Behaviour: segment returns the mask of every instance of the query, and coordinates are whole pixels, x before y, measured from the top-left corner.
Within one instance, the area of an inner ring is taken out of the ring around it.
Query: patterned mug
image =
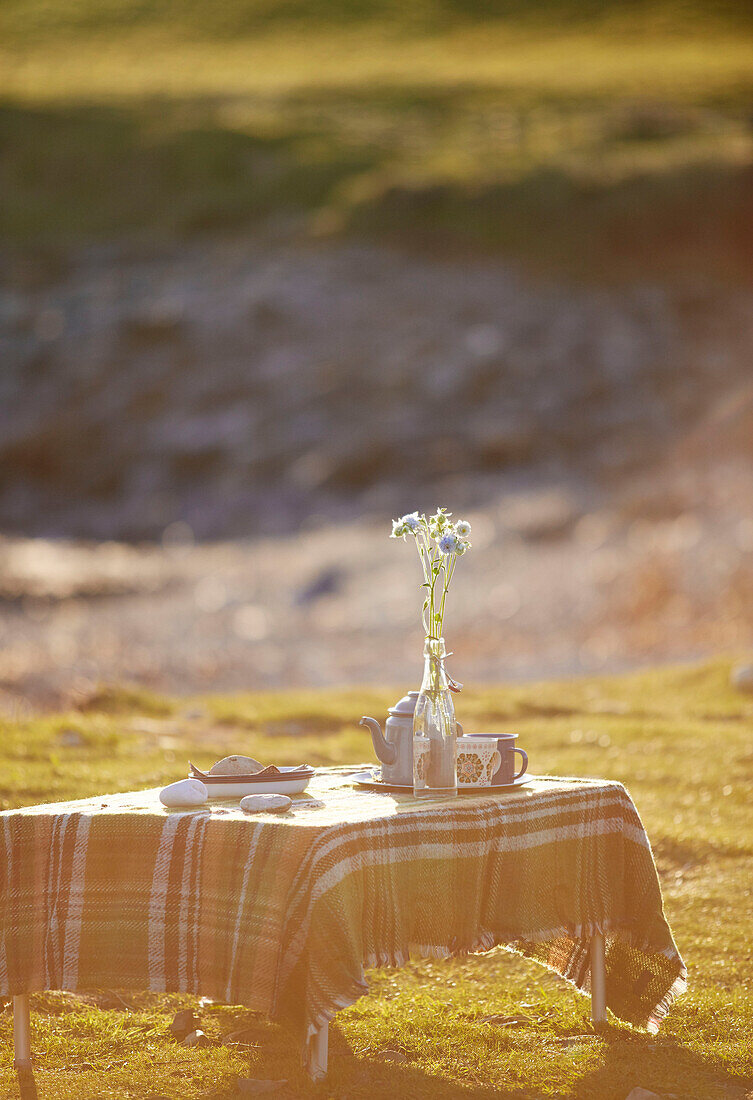
[[[457,778],[459,788],[486,787],[491,784],[492,777],[500,767],[501,757],[495,742],[488,739],[476,737],[472,735],[466,735],[457,738]]]
[[[473,736],[495,743],[500,753],[500,764],[492,779],[493,785],[510,785],[527,771],[528,763],[528,758],[525,750],[516,747],[517,734],[503,733],[478,733]],[[522,759],[522,765],[519,771],[515,771],[515,753],[520,755]]]

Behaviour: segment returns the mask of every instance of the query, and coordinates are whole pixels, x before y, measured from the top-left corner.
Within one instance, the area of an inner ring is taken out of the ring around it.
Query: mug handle
[[[513,781],[521,777],[527,770],[528,764],[528,760],[527,753],[523,750],[516,747],[513,752],[519,753],[523,759],[523,764],[519,772],[513,776]]]

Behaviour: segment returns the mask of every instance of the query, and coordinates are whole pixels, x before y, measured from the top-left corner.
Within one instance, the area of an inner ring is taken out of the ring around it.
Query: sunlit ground
[[[166,1035],[172,1012],[192,999],[106,992],[82,998],[59,994],[32,998],[37,1080],[42,1100],[88,1097],[232,1097],[237,1076],[288,1081],[280,1100],[305,1097],[369,1100],[403,1094],[440,1100],[500,1096],[623,1100],[636,1084],[691,1100],[742,1100],[752,1087],[753,972],[749,947],[753,873],[753,810],[748,794],[753,777],[753,702],[729,688],[729,665],[719,663],[627,677],[468,691],[457,702],[467,732],[493,728],[518,731],[536,773],[607,776],[627,783],[654,846],[669,920],[689,970],[690,992],[677,1002],[658,1037],[650,1038],[615,1023],[601,1036],[591,1030],[588,1000],[546,971],[501,953],[445,963],[429,962],[371,974],[372,994],[338,1017],[332,1033],[331,1073],[326,1085],[307,1085],[285,1031],[237,1009],[214,1006],[201,1011],[205,1029],[216,1045],[198,1052],[178,1047]],[[3,807],[162,784],[184,774],[189,756],[201,766],[230,751],[248,753],[265,762],[355,763],[372,758],[369,736],[356,724],[363,711],[383,716],[396,691],[354,690],[343,692],[204,697],[184,702],[117,690],[90,698],[84,710],[0,727]],[[9,1011],[0,1018],[3,1046],[0,1095],[13,1096]],[[494,1026],[482,1018],[523,1015],[517,1025]]]

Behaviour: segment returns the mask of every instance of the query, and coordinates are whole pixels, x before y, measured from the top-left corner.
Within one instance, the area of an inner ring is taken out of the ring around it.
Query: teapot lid
[[[391,716],[413,716],[415,709],[416,701],[419,695],[419,691],[411,691],[398,701],[393,707],[389,708],[388,713]]]

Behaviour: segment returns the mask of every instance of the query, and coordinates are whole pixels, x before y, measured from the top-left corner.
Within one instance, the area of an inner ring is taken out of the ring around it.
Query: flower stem
[[[449,572],[445,564],[445,577],[440,606],[440,636],[442,632],[441,628],[443,624],[446,597],[453,575],[457,560],[457,554],[452,554],[450,563]]]

